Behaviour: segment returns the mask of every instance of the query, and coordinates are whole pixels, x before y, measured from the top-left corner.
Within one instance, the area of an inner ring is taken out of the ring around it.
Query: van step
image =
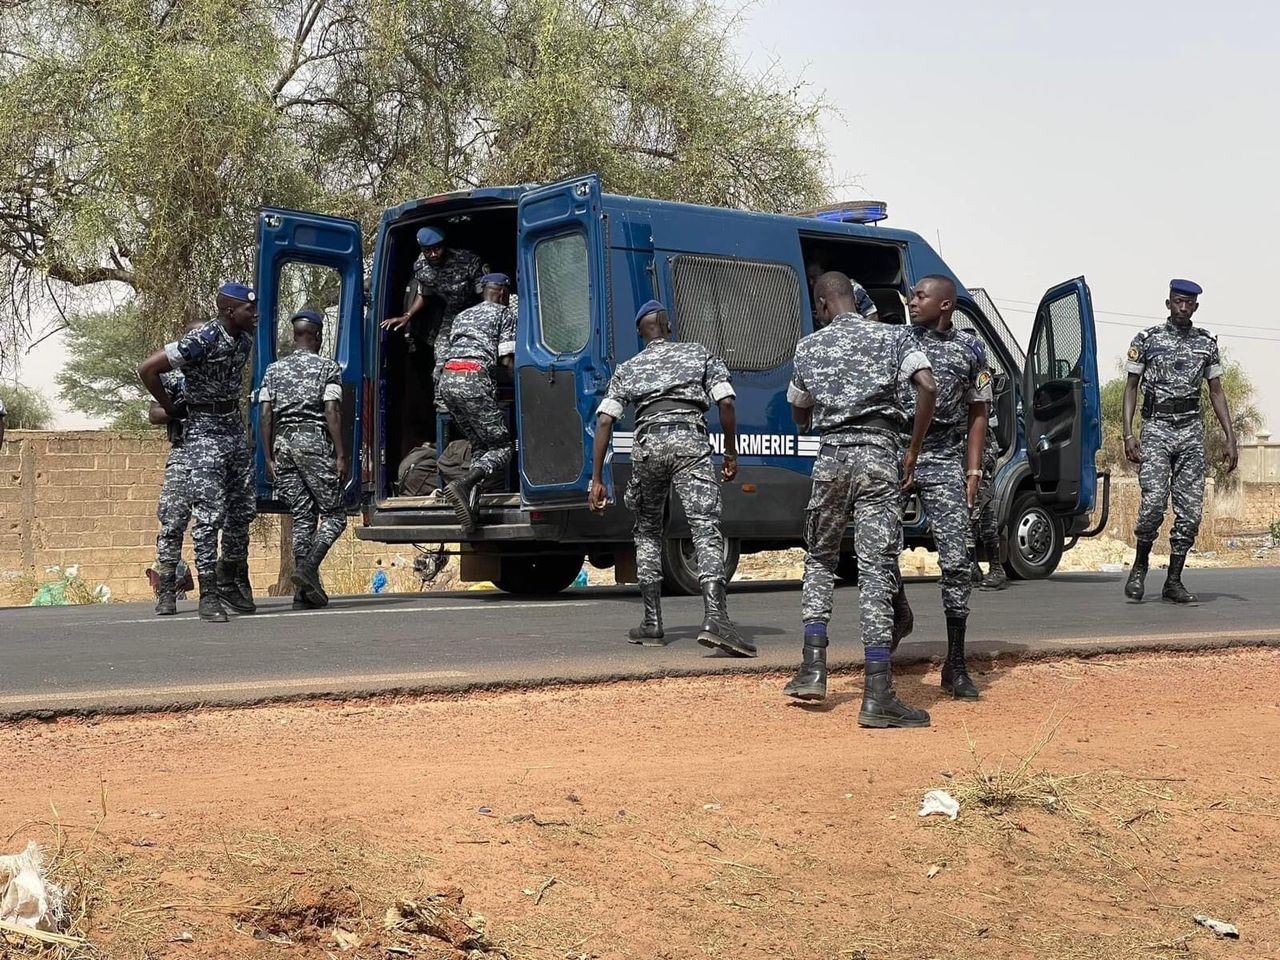
[[[379,503],[379,510],[411,509],[416,510],[440,510],[452,513],[452,508],[438,492],[426,497],[393,497]],[[508,493],[493,493],[491,494],[482,494],[479,501],[482,508],[487,507],[497,508],[512,507],[518,508],[521,504],[519,495]]]

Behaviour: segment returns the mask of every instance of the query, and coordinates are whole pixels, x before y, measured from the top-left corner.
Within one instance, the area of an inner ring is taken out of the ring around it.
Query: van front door
[[[516,392],[519,415],[519,461],[522,501],[526,506],[581,507],[587,506],[597,407],[608,385],[610,333],[606,291],[603,215],[599,178],[589,175],[542,187],[522,195],[518,210],[519,313],[516,354]]]
[[[1023,379],[1023,423],[1029,461],[1037,491],[1043,503],[1061,513],[1076,514],[1089,511],[1094,505],[1097,477],[1095,456],[1102,442],[1100,389],[1096,351],[1097,338],[1090,293],[1083,276],[1051,288],[1039,304],[1032,332]]]
[[[368,455],[361,444],[364,409],[364,277],[361,229],[356,221],[291,210],[264,208],[258,215],[257,283],[259,322],[256,334],[251,420],[255,451],[256,491],[260,512],[288,512],[266,475],[264,452],[261,448],[257,394],[267,367],[276,360],[282,346],[287,349],[292,340],[287,319],[300,309],[314,309],[326,317],[322,352],[336,360],[342,370],[343,439],[351,461],[344,488],[347,510],[356,511],[360,506],[362,466]]]

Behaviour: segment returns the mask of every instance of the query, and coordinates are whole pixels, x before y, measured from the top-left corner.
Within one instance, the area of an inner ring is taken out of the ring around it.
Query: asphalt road
[[[337,598],[323,611],[291,611],[288,600],[259,600],[259,613],[218,626],[198,621],[193,601],[181,603],[178,617],[156,618],[149,604],[0,609],[0,717],[244,703],[299,697],[460,690],[501,685],[791,669],[799,655],[798,584],[737,584],[729,597],[731,614],[762,651],[756,660],[729,659],[694,642],[701,611],[700,598],[667,598],[663,610],[671,645],[658,649],[630,645],[621,638],[639,616],[639,597],[633,588],[573,589],[555,598],[534,600],[484,592]],[[1000,593],[974,595],[969,648],[975,656],[1041,656],[1076,651],[1280,644],[1280,597],[1276,569],[1190,570],[1186,582],[1200,595],[1200,605],[1186,609],[1150,600],[1138,606],[1122,599],[1122,574],[1063,574],[1041,582],[1016,583]],[[938,656],[946,649],[938,586],[927,579],[908,586],[917,617],[915,631],[897,654],[903,662]],[[837,590],[831,654],[833,667],[859,662],[856,587]],[[1158,595],[1162,573],[1154,570],[1149,583]]]

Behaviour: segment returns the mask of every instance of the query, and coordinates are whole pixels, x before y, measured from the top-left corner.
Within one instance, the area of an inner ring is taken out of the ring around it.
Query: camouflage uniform
[[[805,517],[804,537],[806,548],[801,608],[807,638],[812,635],[811,625],[826,625],[831,615],[834,577],[841,546],[852,514],[859,575],[861,634],[865,647],[890,647],[896,558],[901,535],[902,501],[900,494],[902,452],[907,424],[897,386],[931,364],[905,328],[866,319],[856,314],[842,314],[820,331],[803,338],[796,348],[793,376],[786,396],[793,406],[813,409],[811,428],[823,438],[812,472],[812,490]]]
[[[191,518],[194,493],[185,436],[186,420],[170,420],[167,427],[171,448],[166,464],[163,482],[157,509],[160,531],[157,540],[157,561],[155,569],[157,574],[174,574],[181,559],[181,551],[186,528]],[[185,378],[181,371],[174,370],[161,375],[161,382],[167,394],[175,405],[180,406],[186,404]]]
[[[972,521],[969,545],[998,543],[999,532],[994,500],[994,475],[999,453],[999,448],[995,430],[995,417],[993,413],[989,419],[982,461],[982,469],[983,473],[972,514]],[[991,562],[997,562],[999,557],[988,557]]]
[[[1141,501],[1134,534],[1140,543],[1156,540],[1171,490],[1175,520],[1170,535],[1171,553],[1184,556],[1194,544],[1202,517],[1206,470],[1203,421],[1200,411],[1201,382],[1221,378],[1222,368],[1216,338],[1202,327],[1180,327],[1170,322],[1143,330],[1132,340],[1125,369],[1131,374],[1140,375],[1144,397],[1140,438],[1144,458],[1139,470]],[[1160,409],[1175,406],[1177,411]]]
[[[251,453],[238,409],[244,370],[251,351],[252,339],[248,334],[234,334],[216,319],[164,347],[171,366],[185,374],[187,404],[190,411],[184,444],[193,489],[192,508],[192,531],[197,571],[201,578],[214,578],[219,554],[218,534],[221,530],[221,559],[233,563],[248,561],[249,526],[255,514]],[[198,406],[217,403],[234,406],[229,413],[201,412]]]
[[[294,558],[313,556],[317,567],[346,526],[342,484],[336,468],[336,455],[325,418],[325,403],[342,399],[340,366],[333,360],[305,350],[296,350],[268,366],[258,393],[259,402],[271,402],[273,419],[273,453],[278,491],[291,508]]]
[[[443,313],[432,337],[434,352],[433,383],[438,383],[442,372],[447,346],[450,342],[452,322],[459,312],[476,303],[479,298],[477,284],[485,269],[480,257],[471,251],[462,249],[446,249],[438,264],[433,264],[423,255],[419,256],[413,266],[415,294],[427,299],[435,297],[443,301]],[[409,335],[416,346],[427,338],[414,331]]]
[[[969,560],[970,514],[966,485],[966,469],[969,404],[992,401],[991,379],[984,345],[974,334],[953,327],[945,334],[923,327],[910,328],[916,343],[930,360],[938,390],[933,422],[925,439],[916,469],[916,491],[929,519],[938,551],[944,612],[948,618],[967,618],[972,584]],[[900,395],[909,418],[914,415],[914,392],[903,389]]]
[[[506,421],[497,401],[494,372],[504,356],[513,356],[515,349],[515,312],[497,302],[483,302],[461,312],[453,319],[451,335],[442,355],[445,369],[440,378],[438,395],[472,446],[472,465],[484,471],[486,478],[503,475],[515,452]]]
[[[629,404],[637,407],[637,424],[632,453],[632,472],[623,501],[636,517],[634,535],[639,583],[643,586],[661,581],[661,557],[664,509],[670,490],[675,489],[689,522],[702,584],[724,582],[723,540],[720,528],[721,491],[703,415],[712,404],[735,395],[725,363],[700,344],[655,339],[642,351],[616,368],[598,412],[619,421]]]

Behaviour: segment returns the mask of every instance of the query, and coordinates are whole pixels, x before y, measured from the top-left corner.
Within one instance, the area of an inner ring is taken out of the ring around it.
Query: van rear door
[[[1064,514],[1079,514],[1093,509],[1097,477],[1095,456],[1102,442],[1100,387],[1097,364],[1097,338],[1090,293],[1083,276],[1051,288],[1038,305],[1023,376],[1023,423],[1028,455],[1037,492],[1046,506]]]
[[[287,345],[289,334],[281,329],[292,313],[304,308],[319,310],[326,318],[323,353],[333,357],[342,369],[343,439],[351,461],[344,489],[346,506],[351,512],[360,508],[362,468],[369,455],[362,445],[364,409],[364,273],[361,228],[355,221],[293,210],[264,208],[258,217],[257,282],[259,321],[256,336],[251,422],[255,453],[256,491],[260,512],[288,512],[266,475],[264,452],[261,448],[257,394],[267,367],[276,359],[282,338]]]
[[[522,503],[531,507],[587,507],[597,408],[608,385],[610,332],[606,288],[603,216],[599,178],[591,174],[536,189],[522,195],[518,209],[519,316],[516,353],[516,392],[519,415],[519,460]]]

